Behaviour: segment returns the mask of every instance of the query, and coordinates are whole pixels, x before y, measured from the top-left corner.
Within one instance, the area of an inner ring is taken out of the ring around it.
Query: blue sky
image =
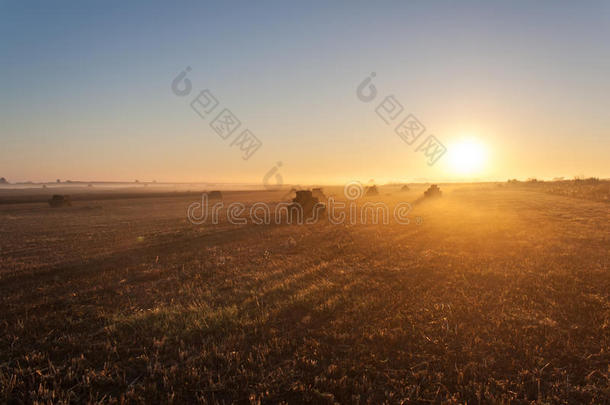
[[[448,147],[463,137],[476,137],[488,149],[487,167],[470,177],[481,179],[586,175],[610,177],[607,155],[610,150],[610,7],[608,2],[513,2],[505,5],[476,2],[289,2],[182,2],[178,5],[161,2],[0,2],[0,142],[0,175],[13,181],[66,179],[260,182],[263,175],[280,160],[285,181],[320,183],[373,178],[379,181],[422,178],[438,180],[462,179],[441,161],[432,167],[375,115],[375,105],[359,102],[354,89],[370,72],[376,72],[375,84],[382,96],[392,94]],[[171,80],[187,66],[193,67],[189,76],[196,91],[208,88],[264,143],[260,150],[247,161],[189,108],[190,98],[175,97],[170,88]]]

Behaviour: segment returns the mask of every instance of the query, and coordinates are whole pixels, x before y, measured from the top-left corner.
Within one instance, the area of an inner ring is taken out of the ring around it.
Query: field
[[[610,399],[610,210],[607,202],[536,191],[528,187],[498,187],[494,185],[443,185],[443,198],[415,205],[408,224],[333,224],[323,220],[313,225],[232,225],[222,218],[219,224],[192,225],[186,218],[187,207],[198,198],[188,195],[77,201],[70,208],[51,209],[44,203],[0,204],[0,403],[100,402],[303,403],[608,403]],[[416,202],[426,187],[416,185],[403,194],[395,187],[381,187],[379,196],[361,199],[394,205],[400,201]],[[225,192],[225,202],[278,202],[283,192]],[[328,191],[343,198],[341,189]]]

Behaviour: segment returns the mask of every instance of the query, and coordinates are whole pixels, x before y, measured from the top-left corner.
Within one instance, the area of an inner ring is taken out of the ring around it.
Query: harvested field
[[[296,403],[505,402],[524,403],[537,402],[604,403],[609,399],[610,277],[610,214],[605,203],[491,185],[478,187],[442,185],[443,197],[414,207],[409,225],[334,225],[325,220],[312,225],[235,225],[225,222],[196,226],[187,221],[186,210],[194,197],[182,196],[73,202],[73,206],[54,211],[45,203],[0,205],[0,299],[3,309],[0,342],[0,401],[5,402],[111,402]],[[224,193],[225,202],[279,201],[285,192]],[[391,197],[382,186],[377,199],[391,206],[400,201],[415,201],[427,188],[413,184],[410,191]]]
[[[591,179],[554,181],[549,181],[509,182],[508,185],[514,188],[520,188],[532,191],[536,191],[565,196],[608,203],[610,203],[610,180],[601,180],[594,178],[589,178]]]

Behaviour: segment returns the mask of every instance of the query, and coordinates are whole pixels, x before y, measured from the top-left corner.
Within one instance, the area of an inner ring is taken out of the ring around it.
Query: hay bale
[[[372,186],[366,188],[365,192],[365,196],[376,196],[380,194],[376,185],[372,185]]]
[[[307,205],[311,203],[315,204],[319,201],[317,198],[313,197],[313,194],[311,190],[298,190],[300,191],[296,191],[296,196],[293,200],[293,203],[299,203],[303,205]]]
[[[440,189],[437,185],[433,184],[424,192],[424,197],[427,198],[437,198],[442,196],[442,193]]]
[[[53,195],[51,199],[48,201],[49,205],[53,208],[57,208],[62,207],[71,206],[71,197],[68,195]]]
[[[313,216],[315,207],[318,212],[323,212],[325,209],[325,205],[320,203],[318,198],[314,197],[311,190],[297,190],[295,199],[293,198],[291,207],[299,206],[302,211],[304,220]],[[291,208],[290,214],[294,221],[294,212]]]
[[[207,193],[209,199],[222,199],[223,197],[221,191],[215,190]]]

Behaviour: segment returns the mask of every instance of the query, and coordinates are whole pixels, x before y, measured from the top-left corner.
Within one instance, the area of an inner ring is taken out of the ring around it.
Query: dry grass
[[[524,403],[536,402],[603,403],[609,399],[610,276],[609,269],[610,216],[606,204],[505,187],[443,188],[443,199],[418,205],[412,214],[423,217],[423,224],[334,226],[325,222],[309,226],[237,226],[225,224],[195,227],[186,221],[186,209],[192,197],[99,201],[99,209],[85,209],[77,203],[70,209],[52,210],[40,204],[0,206],[0,300],[3,309],[0,342],[0,402],[113,402],[294,403],[507,402]],[[398,197],[413,201],[424,189],[414,185],[407,194],[381,187],[379,199],[395,204]],[[225,194],[225,200],[275,199],[281,195]]]

